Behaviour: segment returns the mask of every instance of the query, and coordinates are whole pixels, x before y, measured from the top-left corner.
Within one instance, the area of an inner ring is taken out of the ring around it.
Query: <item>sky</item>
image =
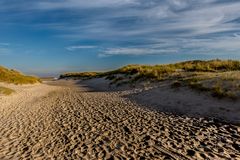
[[[240,0],[87,0],[0,0],[0,65],[20,70],[25,73],[42,76],[55,75],[66,72],[87,71],[104,71],[114,69],[127,64],[160,64],[197,59],[240,59]]]

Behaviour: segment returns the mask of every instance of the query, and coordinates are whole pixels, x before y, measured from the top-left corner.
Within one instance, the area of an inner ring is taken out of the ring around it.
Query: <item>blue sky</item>
[[[29,74],[44,75],[58,74],[63,72],[74,71],[100,71],[113,69],[131,63],[148,64],[169,63],[179,61],[194,59],[211,59],[215,58],[232,59],[240,59],[240,0],[120,0],[41,0],[37,1],[23,0],[0,0],[0,65],[17,69]]]

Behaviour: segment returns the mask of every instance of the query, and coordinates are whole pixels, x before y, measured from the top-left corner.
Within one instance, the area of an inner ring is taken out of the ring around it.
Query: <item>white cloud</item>
[[[159,49],[143,48],[109,48],[107,49],[101,53],[100,52],[99,56],[104,57],[108,56],[121,55],[132,55],[136,56],[145,55],[154,55],[170,53],[175,53],[178,51],[174,49]]]
[[[91,49],[96,48],[96,46],[86,45],[79,45],[75,46],[70,46],[65,48],[69,51],[74,51],[80,49]]]
[[[214,37],[215,38],[208,37],[210,38],[198,38],[200,39],[194,38],[185,38],[165,39],[158,39],[154,40],[160,42],[157,44],[150,45],[149,47],[157,49],[160,48],[177,48],[179,54],[180,53],[185,53],[195,55],[193,54],[212,55],[210,54],[218,55],[222,55],[227,54],[234,53],[239,55],[240,45],[240,37],[236,37],[234,33],[232,36]]]
[[[60,29],[69,33],[64,33],[64,37],[73,37],[77,39],[80,37],[84,37],[97,38],[111,38],[119,36],[121,37],[132,36],[130,37],[138,36],[147,37],[146,35],[152,34],[156,37],[167,32],[170,37],[177,31],[176,36],[186,36],[190,37],[215,33],[232,31],[235,30],[239,30],[240,26],[239,23],[228,22],[240,17],[240,11],[239,13],[240,4],[239,2],[231,3],[220,3],[212,4],[215,0],[193,1],[168,0],[170,4],[166,3],[157,3],[154,7],[139,9],[136,6],[141,6],[140,0],[135,7],[130,9],[128,7],[112,12],[105,11],[107,12],[104,14],[94,15],[94,17],[90,17],[86,23],[84,24],[76,22],[71,22],[72,27],[69,24],[57,26],[53,26],[50,28]],[[123,28],[114,24],[117,19],[126,18],[130,17],[137,17],[137,24],[130,24]],[[177,12],[171,9],[171,5],[184,6],[190,7],[180,12]],[[79,7],[87,5],[81,1],[70,3],[71,5],[75,4],[75,7]],[[106,5],[114,3],[120,3],[120,1],[103,1],[102,5]],[[68,1],[63,1],[61,2],[47,2],[59,5]],[[128,4],[135,2],[130,0],[121,3]],[[85,2],[88,4],[93,2]],[[68,5],[64,6],[68,8]],[[194,6],[193,2],[196,3]]]
[[[237,22],[230,22],[240,17],[240,2],[236,2],[222,3],[216,0],[204,0],[200,1],[196,0],[168,0],[160,2],[153,1],[145,2],[139,0],[129,1],[122,1],[120,6],[123,5],[133,5],[134,7],[129,9],[128,7],[112,12],[105,12],[109,14],[96,15],[93,19],[91,17],[86,25],[77,24],[70,27],[66,25],[66,29],[71,33],[65,35],[65,37],[76,38],[86,38],[111,41],[112,40],[117,40],[121,41],[126,38],[129,42],[139,38],[140,37],[141,41],[148,41],[155,38],[158,40],[152,43],[156,43],[161,39],[161,43],[153,45],[141,47],[141,48],[133,46],[110,48],[105,49],[99,56],[130,55],[145,55],[182,52],[183,53],[188,52],[210,54],[213,52],[217,52],[221,53],[231,51],[235,51],[240,50],[239,39],[235,38],[240,36],[240,24]],[[98,3],[88,2],[84,3],[81,1],[74,1],[75,7],[108,7],[121,2],[119,1],[111,1],[105,0]],[[136,24],[130,24],[126,27],[121,27],[115,24],[117,19],[127,18],[132,17],[137,18]],[[237,32],[230,36],[227,34],[217,34],[225,32]],[[72,50],[80,49],[83,47],[69,48],[67,49]],[[197,36],[203,36],[204,38],[200,39],[194,38]],[[71,6],[65,5],[66,8]],[[63,5],[60,2],[59,5]],[[61,6],[56,6],[57,8]]]
[[[240,37],[221,37],[223,38],[211,39],[213,40],[208,40],[201,42],[198,44],[196,42],[195,47],[198,46],[203,48],[207,48],[211,50],[219,50],[220,52],[227,51],[225,52],[230,51],[239,51],[240,49]]]
[[[36,6],[34,6],[38,9],[60,9],[77,8],[91,8],[108,7],[117,7],[125,5],[133,4],[137,4],[137,0],[88,0],[90,1],[82,0],[65,0],[61,1],[52,1],[38,2]]]
[[[188,0],[168,0],[168,3],[174,7],[178,9],[182,9],[187,7],[188,5],[189,7],[190,1]]]
[[[45,28],[60,31],[60,35],[55,36],[64,38],[68,40],[79,41],[79,39],[84,40],[96,40],[101,43],[109,43],[109,48],[105,49],[101,54],[106,56],[121,55],[137,55],[156,54],[180,52],[184,52],[187,50],[190,52],[203,52],[207,51],[218,52],[236,51],[240,49],[239,40],[237,37],[240,37],[240,21],[239,23],[240,14],[239,10],[240,6],[240,1],[206,0],[147,0],[91,0],[87,1],[83,0],[64,0],[56,1],[45,0],[33,3],[33,9],[41,12],[52,11],[54,19],[50,19],[42,25],[34,24],[40,28]],[[76,45],[65,48],[70,51],[75,51],[81,49],[89,49],[96,48],[96,46],[92,46]],[[57,9],[65,9],[71,12],[64,12],[64,16],[55,11]],[[130,44],[136,42],[144,45],[138,46],[134,46]],[[154,43],[156,45],[145,45],[143,44]],[[111,49],[111,44],[118,47]],[[61,20],[61,16],[65,17]],[[131,42],[129,45],[127,42]],[[70,17],[68,21],[68,16]],[[7,17],[6,19],[11,19]]]

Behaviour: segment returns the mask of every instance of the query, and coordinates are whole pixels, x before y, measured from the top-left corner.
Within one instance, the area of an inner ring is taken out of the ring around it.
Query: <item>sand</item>
[[[188,159],[240,159],[240,130],[239,126],[227,124],[201,118],[193,118],[164,113],[148,109],[150,105],[138,103],[130,98],[136,91],[94,91],[86,87],[86,84],[80,85],[81,83],[76,84],[72,81],[51,82],[51,85],[41,84],[31,86],[18,86],[17,93],[8,97],[0,97],[1,118],[0,125],[0,160],[15,159],[152,159],[177,159],[181,160]]]
[[[210,117],[222,121],[236,124],[240,126],[240,100],[234,100],[226,98],[221,99],[214,97],[209,93],[205,93],[200,91],[193,90],[186,87],[174,89],[172,88],[164,82],[159,85],[155,87],[150,87],[142,90],[142,91],[134,93],[127,96],[131,99],[136,101],[141,104],[150,106],[154,109],[158,110],[162,112],[168,112],[180,115],[183,115],[193,117],[206,117],[204,118]]]

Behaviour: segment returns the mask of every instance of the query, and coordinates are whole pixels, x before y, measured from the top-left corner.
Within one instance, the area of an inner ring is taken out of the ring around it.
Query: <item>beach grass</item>
[[[15,91],[9,88],[4,87],[0,86],[0,96],[1,94],[4,95],[10,95],[15,92]]]
[[[145,78],[162,79],[162,77],[175,72],[182,72],[180,71],[189,72],[220,72],[235,71],[239,71],[240,69],[240,61],[228,60],[221,60],[215,59],[217,60],[201,61],[199,60],[182,62],[173,64],[153,65],[128,65],[113,71],[105,72],[89,72],[71,73],[67,73],[60,75],[60,78],[92,78],[99,77],[110,76],[118,74],[133,75],[137,75],[136,80],[138,79]]]
[[[36,77],[23,75],[23,74],[15,70],[5,68],[5,67],[0,66],[0,82],[10,83],[17,84],[32,84],[37,83],[42,81],[40,79]]]
[[[101,73],[95,72],[78,72],[80,73],[76,72],[77,73],[71,72],[73,73],[67,73],[60,75],[59,79],[60,77],[60,79],[67,78],[91,78],[96,77]]]
[[[228,97],[226,98],[236,99],[236,97],[240,97],[240,61],[232,60],[222,60],[216,59],[214,60],[202,61],[200,60],[181,62],[173,64],[151,65],[128,65],[113,71],[105,72],[93,72],[71,73],[62,74],[59,78],[67,78],[88,79],[100,77],[104,77],[109,80],[111,85],[115,83],[118,87],[120,83],[121,84],[129,84],[131,85],[138,82],[143,81],[159,82],[160,81],[172,81],[171,88],[178,88],[186,86],[194,90],[211,93],[213,97],[221,98]]]

